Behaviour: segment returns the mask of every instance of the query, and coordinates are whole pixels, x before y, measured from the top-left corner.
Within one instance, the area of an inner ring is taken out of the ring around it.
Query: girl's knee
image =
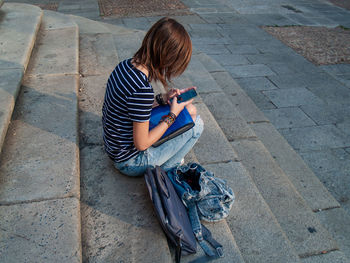
[[[191,114],[189,115],[196,115],[197,114],[197,110],[195,106],[191,103],[192,104],[187,105],[186,107],[187,111]]]
[[[194,137],[198,137],[198,139],[201,135],[204,129],[204,125],[203,121],[199,115],[198,115],[195,120],[195,126],[193,128]]]
[[[187,111],[188,111],[191,116],[194,122],[196,119],[197,115],[197,111],[196,107],[192,104],[190,104],[186,106]]]

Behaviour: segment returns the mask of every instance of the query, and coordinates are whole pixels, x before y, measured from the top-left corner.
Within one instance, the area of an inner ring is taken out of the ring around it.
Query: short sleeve
[[[132,121],[141,122],[149,121],[150,117],[153,103],[154,99],[154,93],[149,91],[145,92],[140,91],[142,92],[136,92],[132,94],[133,95],[129,97],[127,101],[128,115]]]

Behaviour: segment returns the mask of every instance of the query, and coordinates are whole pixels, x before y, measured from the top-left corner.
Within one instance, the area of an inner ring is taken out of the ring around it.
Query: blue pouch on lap
[[[173,138],[185,132],[190,129],[195,125],[190,114],[189,113],[186,108],[184,108],[176,119],[174,123],[170,126],[161,138],[154,144],[152,146],[156,147]],[[152,109],[151,114],[149,128],[149,130],[153,129],[154,127],[158,125],[160,121],[163,116],[169,114],[170,110],[170,106],[168,105],[164,105],[166,106],[158,106]]]

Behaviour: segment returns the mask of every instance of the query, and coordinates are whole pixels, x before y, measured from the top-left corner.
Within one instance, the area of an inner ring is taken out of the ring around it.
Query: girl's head
[[[160,80],[164,86],[167,86],[167,82],[173,77],[177,76],[183,73],[190,62],[192,51],[192,46],[190,38],[183,26],[175,20],[167,17],[165,17],[156,22],[147,33],[139,50],[134,55],[133,59],[136,64],[146,66],[149,72],[149,80]]]

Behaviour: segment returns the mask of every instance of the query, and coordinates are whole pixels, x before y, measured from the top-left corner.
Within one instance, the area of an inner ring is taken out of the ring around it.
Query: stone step
[[[0,44],[0,154],[2,149],[2,148],[11,118],[15,103],[20,87],[23,75],[27,67],[41,21],[42,17],[42,10],[39,8],[31,5],[23,4],[6,3],[2,7],[0,13],[0,33],[1,37]],[[2,0],[0,6],[4,3]]]
[[[81,262],[80,195],[79,155],[78,142],[78,103],[77,99],[78,85],[78,26],[68,18],[57,13],[45,11],[32,54],[23,82],[5,141],[0,161],[0,219],[1,223],[0,248],[0,262],[59,262],[63,260],[70,262]]]
[[[102,136],[102,107],[107,80],[110,74],[119,61],[114,44],[114,37],[109,29],[102,23],[79,17],[71,16],[79,25],[80,33],[80,96],[79,101],[81,180],[81,198],[83,262],[112,262],[116,260],[128,262],[171,262],[171,255],[166,238],[163,234],[154,212],[145,183],[143,178],[130,178],[119,173],[113,166],[111,161],[104,151]]]
[[[245,262],[299,262],[299,258],[272,213],[270,209],[263,199],[247,171],[238,159],[237,155],[233,149],[211,113],[203,102],[198,97],[197,109],[203,120],[205,125],[204,131],[196,145],[194,146],[193,153],[200,163],[209,170],[213,171],[218,177],[225,179],[232,188],[236,195],[236,199],[227,222],[232,232]],[[184,73],[184,77],[180,77],[174,81],[175,86],[181,88],[193,85],[197,86],[201,98],[205,93],[200,92],[202,87],[206,92],[205,87],[211,88],[210,84],[207,86],[200,86],[196,83],[196,79],[190,80],[191,76],[197,76],[193,70],[195,62],[191,62],[189,69]],[[204,77],[204,73],[200,76]]]
[[[203,63],[212,76],[216,81],[235,107],[236,111],[243,117],[246,122],[244,125],[245,129],[250,128],[250,133],[254,133],[269,151],[275,160],[280,166],[313,211],[332,208],[333,207],[339,207],[339,204],[323,185],[301,158],[271,124],[261,111],[256,106],[231,76],[220,64],[203,53],[198,55],[198,59]],[[239,134],[232,138],[231,134],[228,138],[230,140],[240,139]]]
[[[208,69],[213,71],[217,81],[224,87],[226,93],[220,92],[204,95],[204,100],[225,132],[230,129],[225,126],[230,126],[234,122],[236,127],[240,127],[241,132],[234,132],[226,133],[227,137],[231,139],[233,147],[237,150],[238,155],[251,174],[260,191],[271,208],[286,234],[302,258],[310,255],[317,254],[321,251],[331,251],[338,248],[338,246],[320,223],[315,214],[314,215],[302,198],[295,190],[294,186],[289,181],[281,167],[286,168],[289,160],[294,162],[294,171],[302,170],[309,178],[299,178],[300,182],[304,182],[307,187],[314,192],[314,197],[312,194],[302,191],[309,201],[319,202],[312,207],[319,206],[326,208],[339,207],[339,205],[300,158],[291,148],[286,141],[281,141],[281,136],[277,136],[272,125],[265,120],[262,113],[255,107],[257,111],[256,116],[261,116],[259,121],[255,120],[251,122],[250,126],[241,122],[240,114],[237,110],[242,102],[237,103],[236,96],[238,95],[243,98],[246,96],[237,84],[225,74],[223,68],[204,54],[200,54],[199,58]],[[265,142],[269,142],[275,150],[273,158],[260,140],[261,134]],[[256,133],[249,128],[260,125],[259,129],[255,129],[260,133]],[[339,241],[343,240],[332,232],[334,239]],[[265,128],[264,134],[261,130],[263,125],[265,126],[269,125],[268,129]],[[322,230],[317,232],[309,231],[314,228]],[[245,98],[248,104],[252,104],[249,98]],[[283,162],[276,162],[276,160],[285,160],[285,166]],[[290,170],[286,169],[288,175],[292,174]],[[246,113],[244,105],[241,112]],[[344,252],[349,248],[342,246]],[[297,189],[301,189],[301,185],[299,182]],[[217,105],[225,105],[225,107],[221,107]],[[277,140],[277,146],[273,144]],[[282,204],[284,198],[286,203]],[[323,224],[326,228],[328,224]],[[265,174],[265,178],[261,176]],[[288,207],[288,210],[283,208]],[[233,121],[226,121],[230,119]]]

